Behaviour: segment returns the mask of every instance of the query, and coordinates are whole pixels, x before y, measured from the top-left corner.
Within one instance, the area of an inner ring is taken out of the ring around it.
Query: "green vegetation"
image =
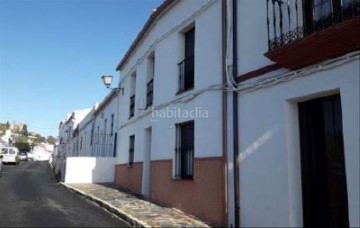
[[[19,150],[20,151],[30,151],[31,149],[30,144],[27,142],[22,142],[18,141],[16,142],[15,143],[15,148],[16,146]]]

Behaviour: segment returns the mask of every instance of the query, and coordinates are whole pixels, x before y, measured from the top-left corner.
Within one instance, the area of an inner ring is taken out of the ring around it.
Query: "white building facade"
[[[221,131],[221,86],[222,82],[221,9],[221,1],[206,1],[165,1],[152,15],[118,66],[121,76],[119,102],[119,143],[115,179],[115,183],[143,195],[156,202],[186,211],[214,224],[226,224],[225,207],[224,166]]]
[[[237,94],[238,120],[239,174],[238,183],[239,189],[238,210],[233,209],[235,204],[233,172],[229,170],[230,179],[229,198],[229,224],[235,224],[237,213],[239,225],[244,227],[277,226],[295,227],[308,226],[320,226],[359,227],[359,201],[359,150],[359,98],[360,70],[359,53],[359,11],[360,1],[317,1],[313,5],[308,1],[275,1],[245,1],[237,1],[237,46],[238,96]],[[233,161],[232,153],[229,153],[229,162]]]
[[[263,226],[297,227],[302,226],[359,226],[359,178],[359,115],[359,67],[359,20],[360,0],[325,1],[308,5],[313,1],[243,0],[209,0],[187,1],[167,0],[154,11],[117,67],[120,74],[120,82],[117,89],[111,91],[98,106],[94,106],[77,126],[70,125],[69,118],[60,125],[60,153],[61,149],[61,136],[66,136],[66,130],[71,127],[72,137],[67,150],[71,158],[67,161],[69,173],[77,174],[68,177],[68,182],[84,183],[113,181],[117,184],[160,204],[180,209],[215,225],[254,227]]]

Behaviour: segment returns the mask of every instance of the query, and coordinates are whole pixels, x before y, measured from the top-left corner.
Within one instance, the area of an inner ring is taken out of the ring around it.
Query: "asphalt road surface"
[[[52,175],[47,162],[31,161],[23,162],[19,165],[3,165],[3,172],[0,178],[0,227],[16,226],[47,227],[62,227],[66,226],[87,227],[130,227],[127,223],[114,216],[100,207],[76,194],[70,191],[56,182]]]

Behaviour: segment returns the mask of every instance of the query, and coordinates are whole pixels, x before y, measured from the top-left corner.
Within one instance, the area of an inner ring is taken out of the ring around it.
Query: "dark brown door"
[[[341,104],[340,95],[329,96],[330,97],[321,98],[299,103],[299,122],[300,134],[301,156],[303,206],[303,219],[305,227],[349,227],[348,214],[348,205],[346,179],[343,140]]]

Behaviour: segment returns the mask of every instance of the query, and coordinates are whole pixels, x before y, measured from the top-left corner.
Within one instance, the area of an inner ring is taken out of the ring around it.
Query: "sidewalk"
[[[129,223],[134,226],[141,227],[208,227],[207,224],[197,219],[178,210],[164,207],[151,203],[119,190],[115,188],[113,184],[69,184],[61,183],[66,187],[82,195],[91,200],[96,202],[103,207],[114,213]]]

